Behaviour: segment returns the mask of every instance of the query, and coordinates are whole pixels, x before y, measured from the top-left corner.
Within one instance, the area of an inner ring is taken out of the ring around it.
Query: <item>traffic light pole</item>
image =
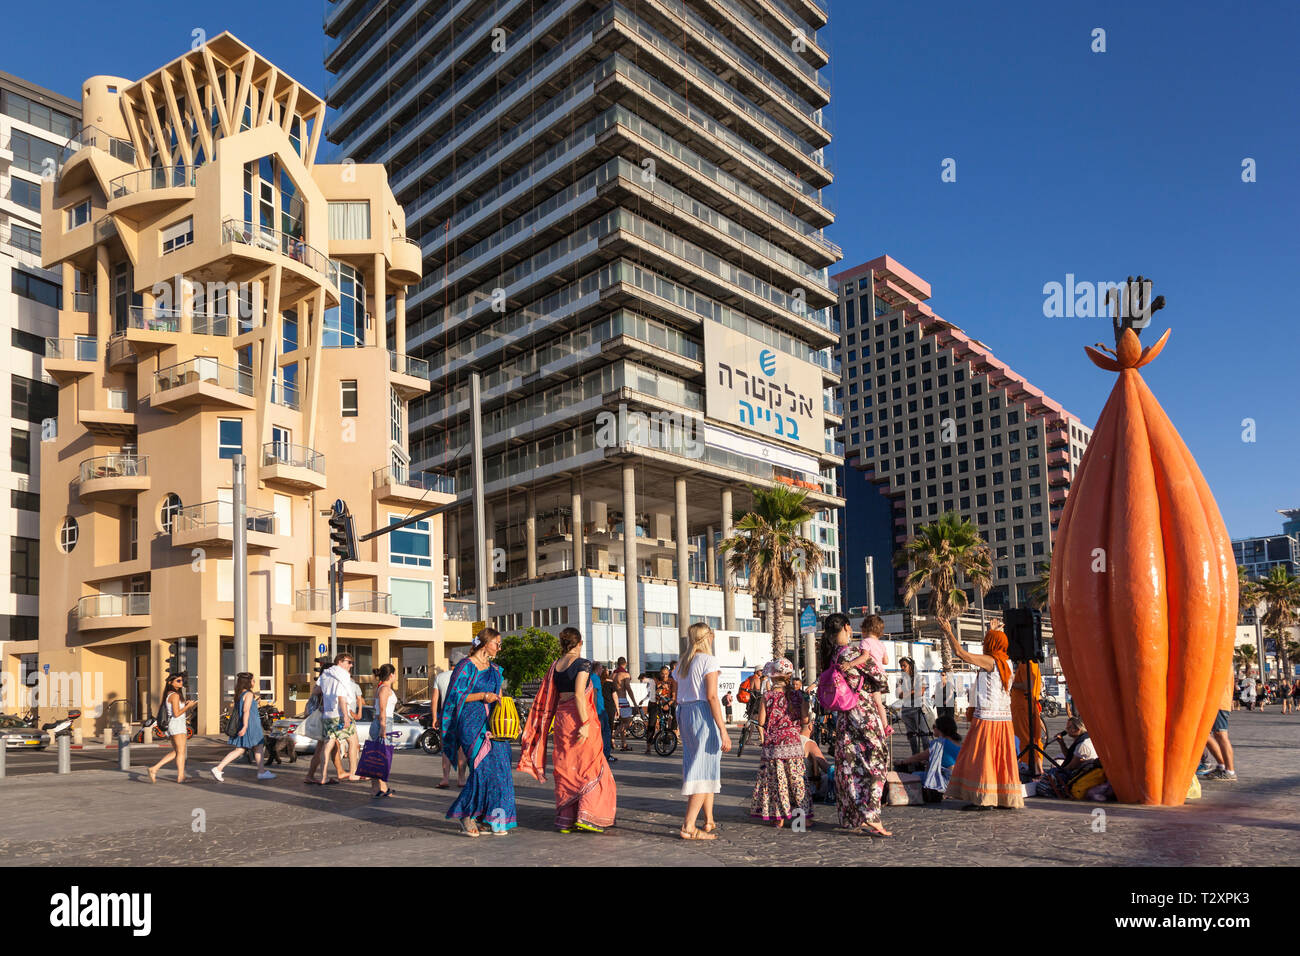
[[[233,576],[234,580],[233,601],[234,629],[233,637],[235,674],[248,671],[247,594],[247,535],[245,459],[244,454],[237,454],[232,457],[233,551]]]
[[[329,569],[330,618],[329,656],[332,663],[337,654],[337,626],[338,604],[338,581],[341,569],[338,562],[331,562]]]

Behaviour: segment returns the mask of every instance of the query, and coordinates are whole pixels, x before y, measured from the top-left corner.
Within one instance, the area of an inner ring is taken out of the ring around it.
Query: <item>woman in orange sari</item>
[[[944,633],[956,657],[980,669],[976,682],[976,713],[952,771],[945,796],[970,801],[963,809],[1023,808],[1023,787],[1020,781],[1012,722],[1010,691],[1012,672],[1007,653],[1008,643],[1005,633],[991,626],[984,639],[983,654],[971,654],[964,649],[949,631]]]
[[[595,705],[594,686],[590,678],[591,663],[581,657],[582,636],[575,628],[567,627],[558,634],[563,654],[549,669],[528,716],[521,740],[522,754],[517,768],[544,783],[548,734],[554,718],[554,779],[556,799],[556,826],[564,834],[576,829],[599,833],[614,823],[616,810],[616,790],[611,771],[603,751],[603,739]]]

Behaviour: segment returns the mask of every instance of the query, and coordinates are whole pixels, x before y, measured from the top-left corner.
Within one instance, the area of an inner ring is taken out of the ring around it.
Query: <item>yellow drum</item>
[[[494,739],[509,740],[514,741],[520,736],[521,726],[516,706],[512,697],[501,697],[493,709],[490,719],[490,730]]]

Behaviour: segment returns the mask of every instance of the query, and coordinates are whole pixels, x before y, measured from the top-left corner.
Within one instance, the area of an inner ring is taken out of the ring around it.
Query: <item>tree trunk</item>
[[[940,640],[941,673],[950,673],[952,669],[952,662],[951,649],[947,640]],[[938,618],[941,629],[945,635],[953,635],[951,625],[947,619],[943,617]]]
[[[769,606],[772,611],[772,641],[773,659],[779,658],[782,654],[784,646],[784,592],[778,592],[768,598]]]

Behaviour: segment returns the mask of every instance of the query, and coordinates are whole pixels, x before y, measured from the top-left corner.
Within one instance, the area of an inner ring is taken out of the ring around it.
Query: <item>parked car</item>
[[[45,731],[29,726],[20,718],[3,714],[0,718],[0,733],[3,737],[6,749],[29,750],[44,750],[49,744],[50,740],[49,736]]]
[[[418,722],[424,717],[432,712],[432,700],[413,700],[398,705],[396,709],[397,713],[409,718]]]
[[[394,713],[389,730],[389,742],[397,749],[411,749],[416,747],[420,737],[424,732],[424,727],[417,721],[403,715]],[[312,753],[319,742],[295,733],[297,728],[305,718],[299,717],[295,718],[283,717],[272,723],[269,735],[278,738],[293,734],[296,751],[300,753]],[[356,722],[356,733],[362,741],[368,739],[374,711],[371,706],[363,706],[361,719]]]

